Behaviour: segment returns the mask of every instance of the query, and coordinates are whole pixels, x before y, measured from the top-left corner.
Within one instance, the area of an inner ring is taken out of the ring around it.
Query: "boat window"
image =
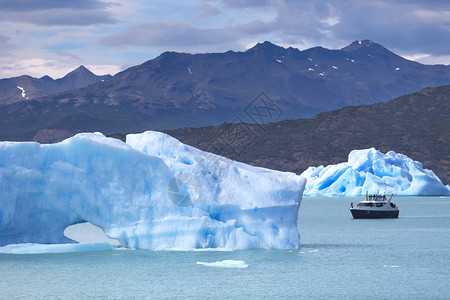
[[[377,203],[376,206],[378,207],[382,207],[385,205],[382,203]]]
[[[356,206],[359,207],[372,207],[375,205],[372,203],[360,203]]]

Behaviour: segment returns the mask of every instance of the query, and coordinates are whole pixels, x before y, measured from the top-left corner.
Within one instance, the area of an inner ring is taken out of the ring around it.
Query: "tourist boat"
[[[374,194],[376,195],[368,195],[367,191],[365,200],[361,201],[354,208],[352,202],[351,204],[350,211],[354,219],[365,219],[388,218],[398,218],[399,210],[397,206],[393,203],[391,201],[393,194],[392,192],[388,199],[385,195]]]

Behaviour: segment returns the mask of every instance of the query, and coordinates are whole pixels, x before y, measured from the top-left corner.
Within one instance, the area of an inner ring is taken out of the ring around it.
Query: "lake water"
[[[350,202],[358,202],[360,198],[304,198],[300,209],[298,226],[301,236],[301,248],[297,250],[269,250],[173,252],[138,250],[119,250],[99,252],[22,255],[0,254],[0,299],[26,299],[33,298],[112,299],[116,298],[131,299],[215,298],[222,299],[285,299],[289,298],[328,299],[450,299],[450,197],[396,197],[394,202],[400,207],[400,219],[368,220],[353,220],[348,209]],[[225,260],[244,260],[248,268],[224,268],[201,265],[196,262],[210,263]]]

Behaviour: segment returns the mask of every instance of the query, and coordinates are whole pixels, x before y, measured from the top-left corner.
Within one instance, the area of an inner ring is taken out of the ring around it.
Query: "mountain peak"
[[[80,66],[67,74],[63,77],[80,76],[78,75],[91,76],[96,74],[92,73],[89,69],[88,70],[85,66],[81,65]]]
[[[400,58],[404,61],[404,58],[402,58],[381,45],[377,43],[373,42],[369,40],[362,40],[360,41],[355,41],[348,46],[341,49],[343,51],[345,51],[357,56],[364,57],[369,57],[373,58],[376,57],[386,59],[396,59]]]
[[[274,44],[268,41],[266,41],[262,43],[258,43],[254,46],[246,51],[248,53],[268,54],[270,55],[283,53],[287,50],[286,49],[280,46]]]
[[[39,79],[47,81],[53,81],[53,80],[50,76],[46,75],[42,76],[44,77],[39,78]]]
[[[370,47],[377,45],[379,45],[371,41],[366,39],[367,40],[357,40],[353,42],[349,45],[341,49],[341,50],[351,52],[361,49],[361,48]]]

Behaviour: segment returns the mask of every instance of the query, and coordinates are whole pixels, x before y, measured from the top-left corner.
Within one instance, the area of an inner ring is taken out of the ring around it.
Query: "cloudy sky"
[[[245,50],[259,42],[267,40],[282,46],[292,46],[302,50],[319,45],[331,49],[340,49],[355,40],[370,39],[407,58],[429,64],[450,64],[450,0],[337,0],[333,1],[249,0],[42,0],[0,0],[0,78],[11,77],[26,74],[39,77],[47,74],[56,79],[82,64],[97,74],[112,74],[155,57],[167,50],[195,53]]]

